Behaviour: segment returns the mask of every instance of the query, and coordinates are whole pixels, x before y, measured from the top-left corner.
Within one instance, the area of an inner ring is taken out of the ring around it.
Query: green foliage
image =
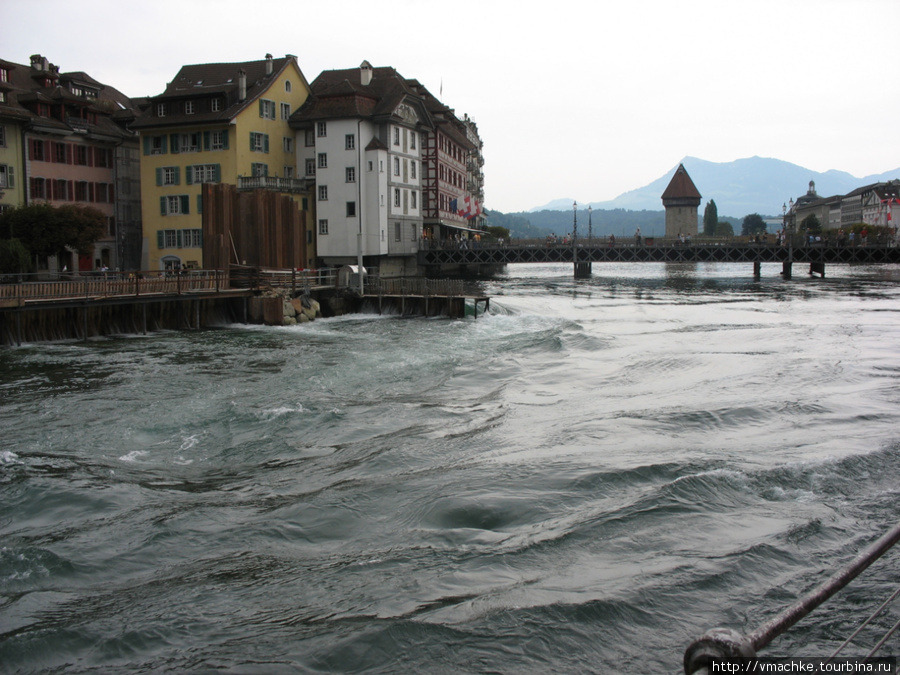
[[[712,237],[718,234],[717,229],[719,222],[717,208],[714,200],[710,200],[707,204],[704,212],[703,221],[703,236]]]
[[[719,221],[716,226],[715,231],[715,235],[719,237],[733,237],[735,232],[731,223],[727,221]]]
[[[821,234],[821,223],[815,214],[811,214],[802,220],[801,225],[801,229],[806,232],[807,231],[811,234]]]
[[[488,226],[485,231],[488,236],[494,239],[503,239],[506,241],[508,241],[510,237],[510,232],[508,228],[500,226]]]
[[[744,217],[742,224],[742,236],[750,236],[758,234],[762,234],[766,232],[766,224],[762,216],[757,213],[753,213]]]
[[[33,256],[46,257],[60,254],[68,247],[82,254],[90,253],[94,243],[106,234],[106,216],[94,207],[75,205],[65,205],[57,208],[45,203],[34,204],[5,211],[0,217],[0,237],[8,239],[18,239]]]
[[[0,274],[11,274],[26,273],[32,271],[32,261],[28,251],[22,243],[17,239],[0,239]]]

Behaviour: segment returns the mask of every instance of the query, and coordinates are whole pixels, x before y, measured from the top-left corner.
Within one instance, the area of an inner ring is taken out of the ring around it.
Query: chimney
[[[372,79],[372,66],[368,61],[364,60],[360,66],[360,79],[362,86],[368,86]]]
[[[238,75],[238,101],[244,101],[247,96],[247,79],[245,70],[241,69]]]
[[[267,53],[265,57],[266,61],[266,75],[271,76],[273,72],[273,57],[271,53]]]
[[[40,72],[44,72],[48,70],[49,63],[47,59],[39,54],[31,55],[31,67],[35,70]]]

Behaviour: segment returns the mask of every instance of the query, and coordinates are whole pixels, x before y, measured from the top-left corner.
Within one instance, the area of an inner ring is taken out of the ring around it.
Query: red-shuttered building
[[[17,172],[23,188],[21,205],[48,203],[52,205],[76,204],[94,207],[106,215],[107,225],[105,236],[95,244],[93,252],[87,255],[70,254],[67,259],[38,261],[39,268],[54,271],[63,269],[88,271],[101,267],[112,269],[134,269],[140,265],[141,220],[138,139],[127,127],[137,114],[135,103],[116,90],[102,84],[82,72],[59,73],[59,68],[40,55],[33,55],[29,66],[7,63],[8,77],[4,106],[17,112],[22,122],[17,128],[21,134],[22,159]]]

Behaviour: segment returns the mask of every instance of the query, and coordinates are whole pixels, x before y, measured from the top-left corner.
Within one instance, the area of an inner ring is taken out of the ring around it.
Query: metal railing
[[[67,273],[51,274],[44,273],[7,275],[0,276],[0,300],[9,305],[21,305],[30,302],[126,297],[133,297],[145,295],[179,295],[185,293],[219,292],[230,288],[229,272],[225,270],[184,270],[178,273],[169,273],[157,271],[143,271],[127,273],[105,272],[74,274]]]
[[[813,610],[842,589],[900,540],[900,523],[858,555],[853,561],[777,616],[745,636],[731,629],[723,628],[712,629],[689,645],[685,652],[683,662],[685,675],[710,672],[711,662],[716,661],[720,663],[741,663],[754,657],[776,637],[785,632]],[[899,590],[886,602],[852,635],[830,657],[834,659],[870,620],[899,595]],[[875,648],[871,650],[866,658],[870,658],[900,626],[899,621],[888,632]]]

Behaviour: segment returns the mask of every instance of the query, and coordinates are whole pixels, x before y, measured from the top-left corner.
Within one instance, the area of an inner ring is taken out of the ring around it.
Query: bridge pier
[[[753,264],[753,274],[755,279],[759,279],[761,276],[761,262],[756,260]]]
[[[592,262],[574,262],[574,278],[589,278],[592,273]]]
[[[782,275],[784,279],[792,279],[792,262],[788,261],[785,261],[782,263],[783,267]]]
[[[820,278],[825,278],[825,265],[826,264],[822,263],[815,262],[810,264],[809,274],[812,275],[816,273],[820,274]]]

